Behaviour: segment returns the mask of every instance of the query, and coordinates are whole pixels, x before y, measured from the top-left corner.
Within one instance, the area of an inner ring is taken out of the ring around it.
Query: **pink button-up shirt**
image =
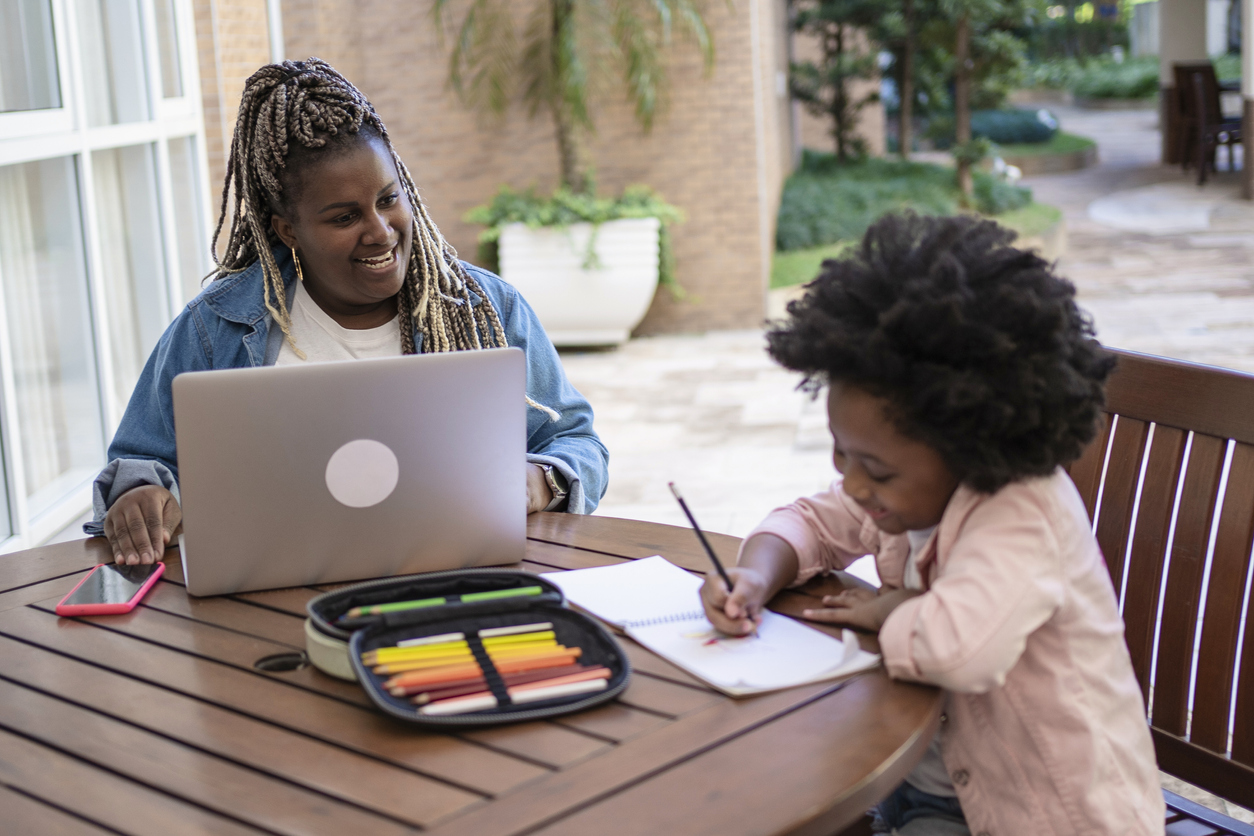
[[[1059,834],[1163,834],[1164,808],[1144,704],[1131,666],[1113,588],[1083,504],[1069,477],[1060,469],[1051,476],[1015,482],[990,495],[959,487],[917,561],[927,592],[900,605],[886,620],[879,635],[885,666],[892,677],[936,684],[947,691],[948,705],[940,733],[941,753],[973,834],[1004,836]],[[839,479],[825,492],[774,511],[752,532],[778,535],[796,550],[801,566],[798,583],[872,553],[885,586],[901,588],[909,546],[905,535],[885,535],[842,489]]]

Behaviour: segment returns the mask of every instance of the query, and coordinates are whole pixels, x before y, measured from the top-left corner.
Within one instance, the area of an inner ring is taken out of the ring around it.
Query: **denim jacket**
[[[188,371],[273,365],[284,339],[264,304],[261,266],[255,263],[239,273],[213,282],[172,322],[149,357],[109,449],[110,462],[95,480],[93,491],[94,519],[83,526],[87,535],[102,535],[105,512],[124,492],[143,484],[161,484],[178,496],[178,474],[171,383],[176,374]],[[569,482],[568,512],[590,514],[606,491],[608,452],[593,429],[591,404],[568,382],[555,350],[530,307],[514,288],[489,271],[465,265],[498,311],[508,344],[525,351],[527,367],[526,391],[532,400],[557,412],[557,419],[533,407],[527,410],[528,462],[552,464]],[[289,250],[280,247],[273,250],[290,299],[297,278]],[[414,336],[421,352],[421,332]]]

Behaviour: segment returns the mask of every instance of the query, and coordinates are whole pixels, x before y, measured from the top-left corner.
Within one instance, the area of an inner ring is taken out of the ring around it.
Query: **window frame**
[[[175,29],[183,96],[164,99],[154,0],[137,0],[142,44],[136,45],[143,57],[149,120],[94,127],[88,125],[78,23],[72,0],[51,0],[54,41],[62,107],[53,109],[0,114],[0,167],[60,157],[71,157],[76,177],[86,283],[83,287],[92,324],[97,397],[106,450],[116,426],[112,418],[124,409],[115,392],[102,260],[103,254],[92,158],[93,152],[139,145],[152,145],[158,217],[164,270],[164,326],[186,305],[181,278],[169,140],[188,137],[193,144],[197,211],[195,218],[205,250],[201,257],[207,270],[211,212],[205,134],[192,0],[174,0]],[[31,517],[25,486],[25,464],[22,460],[12,352],[4,295],[0,293],[0,473],[4,480],[0,506],[7,506],[12,534],[0,538],[0,554],[31,547],[47,540],[91,508],[92,479],[76,485],[40,515]]]

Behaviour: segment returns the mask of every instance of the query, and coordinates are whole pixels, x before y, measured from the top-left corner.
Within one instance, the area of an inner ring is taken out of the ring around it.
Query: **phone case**
[[[54,610],[58,616],[69,616],[121,614],[131,611],[165,572],[165,562],[159,562],[156,569],[129,601],[120,603],[70,604],[63,603],[84,583],[97,571],[101,571],[106,564],[100,564],[85,576],[58,604]]]
[[[595,620],[566,606],[561,590],[545,577],[514,570],[485,568],[429,573],[367,582],[329,592],[308,601],[307,644],[310,659],[317,667],[340,678],[357,679],[378,708],[393,717],[427,727],[471,727],[540,719],[583,710],[616,698],[628,685],[632,671],[629,660],[614,638]],[[408,699],[393,696],[384,688],[384,679],[360,662],[362,652],[396,644],[399,640],[450,633],[464,632],[475,649],[500,706],[471,714],[440,716],[423,715]],[[519,704],[513,703],[476,637],[479,629],[520,625],[536,622],[550,622],[562,645],[582,648],[582,661],[607,667],[611,672],[605,689],[594,693]],[[361,618],[346,624],[338,618],[352,607],[429,597],[448,597],[448,604]],[[540,586],[541,595],[470,602],[459,601],[462,594],[503,590],[527,586]]]

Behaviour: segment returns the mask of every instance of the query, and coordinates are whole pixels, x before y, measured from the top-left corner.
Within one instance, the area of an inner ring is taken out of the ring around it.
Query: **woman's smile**
[[[381,140],[367,137],[351,149],[310,163],[302,174],[288,217],[274,215],[272,224],[284,243],[293,248],[302,265],[305,290],[317,305],[341,326],[352,329],[376,328],[397,315],[396,297],[403,286],[411,252],[414,217],[404,193],[388,147]]]

